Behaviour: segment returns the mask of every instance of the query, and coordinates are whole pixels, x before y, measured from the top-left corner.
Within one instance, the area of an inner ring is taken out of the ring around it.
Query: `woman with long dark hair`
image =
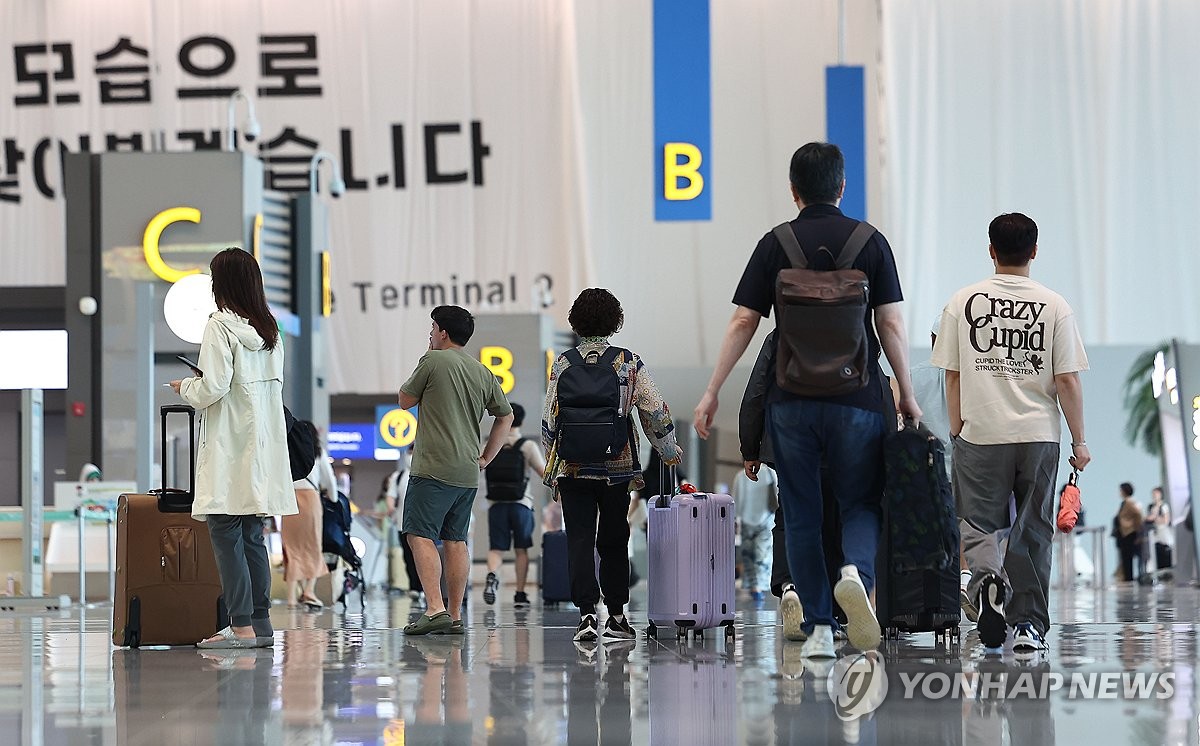
[[[210,263],[214,298],[218,311],[209,316],[198,359],[201,375],[171,382],[171,386],[200,413],[200,430],[196,469],[196,487],[192,513],[194,519],[207,522],[229,615],[229,625],[197,646],[203,648],[238,648],[267,647],[273,643],[273,630],[269,619],[271,571],[263,535],[262,516],[297,514],[287,449],[282,397],[284,353],[278,328],[266,302],[261,272],[255,257],[239,248],[229,248],[217,254]]]

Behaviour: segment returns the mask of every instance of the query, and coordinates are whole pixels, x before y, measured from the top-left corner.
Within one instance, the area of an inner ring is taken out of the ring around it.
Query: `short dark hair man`
[[[1072,309],[1061,296],[1030,278],[1030,264],[1037,254],[1037,225],[1020,212],[997,216],[989,227],[989,252],[995,266],[995,275],[957,291],[944,310],[932,363],[946,370],[947,405],[954,444],[953,485],[959,512],[963,553],[972,576],[966,592],[977,601],[979,638],[986,648],[1002,647],[1012,626],[1015,652],[1030,653],[1046,649],[1044,639],[1050,625],[1048,599],[1054,529],[1053,508],[1061,436],[1060,407],[1072,435],[1071,465],[1082,470],[1091,460],[1084,437],[1083,400],[1079,373],[1089,365]],[[1009,496],[1016,498],[1016,520],[1010,524]]]
[[[399,393],[399,405],[406,410],[419,404],[421,408],[404,508],[402,531],[414,554],[428,604],[426,613],[405,627],[405,634],[418,635],[434,633],[463,634],[461,611],[470,563],[466,543],[471,511],[479,481],[479,474],[500,450],[514,416],[495,376],[480,362],[462,352],[474,330],[474,319],[467,310],[456,306],[439,306],[433,310],[429,349]],[[478,427],[485,410],[495,418],[487,443],[480,454]],[[439,588],[443,569],[435,541],[445,543],[447,600],[433,590]]]
[[[484,600],[490,605],[495,603],[500,582],[497,573],[501,566],[504,553],[512,547],[515,557],[515,582],[514,607],[528,607],[530,602],[525,589],[528,574],[529,550],[532,546],[535,521],[533,497],[529,489],[528,470],[543,478],[546,464],[537,438],[525,437],[521,431],[525,416],[524,407],[512,402],[513,421],[500,455],[486,470],[487,483],[489,547],[487,563],[488,573],[485,581]]]
[[[849,641],[861,650],[877,647],[881,631],[868,596],[874,583],[875,556],[880,533],[883,480],[882,443],[886,430],[895,428],[893,405],[877,360],[882,349],[892,366],[900,392],[899,411],[917,420],[922,416],[910,383],[907,355],[908,344],[900,305],[902,295],[894,257],[886,239],[875,230],[851,266],[864,273],[869,284],[869,307],[863,319],[869,350],[869,381],[861,390],[833,397],[798,396],[773,385],[768,400],[768,424],[776,453],[789,455],[776,461],[785,520],[789,566],[803,609],[804,657],[833,657],[833,594],[848,616]],[[828,143],[808,143],[794,152],[789,169],[792,197],[801,213],[788,224],[803,249],[810,269],[827,269],[818,247],[841,251],[860,223],[843,215],[838,207],[845,185],[843,157],[838,147]],[[706,438],[718,407],[718,393],[736,361],[742,356],[760,321],[775,306],[775,285],[781,271],[792,266],[785,249],[775,232],[768,232],[756,246],[734,295],[735,311],[723,341],[716,366],[705,394],[695,411],[695,428]],[[832,594],[822,546],[821,458],[827,461],[843,524],[844,566]]]

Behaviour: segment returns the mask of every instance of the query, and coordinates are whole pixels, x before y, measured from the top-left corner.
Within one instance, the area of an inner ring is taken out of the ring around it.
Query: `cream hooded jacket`
[[[196,469],[196,492],[192,510],[193,517],[203,521],[208,514],[247,515],[288,515],[298,513],[290,472],[282,398],[284,355],[282,340],[269,352],[255,329],[246,320],[228,311],[219,311],[209,316],[197,362],[204,375],[182,380],[179,394],[200,414],[200,430]]]

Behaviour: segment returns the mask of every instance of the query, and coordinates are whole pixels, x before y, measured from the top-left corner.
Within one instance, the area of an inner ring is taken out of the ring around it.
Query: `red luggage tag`
[[[1072,532],[1077,522],[1081,508],[1081,494],[1077,484],[1079,471],[1074,469],[1060,496],[1060,501],[1057,519],[1057,528],[1064,533]]]
[[[685,494],[693,494],[697,492],[697,488],[692,484],[687,482],[683,482],[679,488],[679,492]]]

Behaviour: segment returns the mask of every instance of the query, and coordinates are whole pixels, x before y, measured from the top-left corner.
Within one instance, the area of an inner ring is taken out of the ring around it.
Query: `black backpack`
[[[564,461],[577,464],[595,464],[615,460],[629,444],[629,413],[622,410],[619,378],[613,366],[615,359],[626,350],[610,346],[603,355],[589,354],[587,361],[574,347],[563,354],[570,364],[559,377],[557,389],[559,407],[557,452]]]
[[[296,419],[285,405],[284,411],[287,434],[287,442],[291,476],[293,481],[304,479],[310,474],[319,454],[318,438],[315,426],[312,422]]]
[[[876,230],[866,222],[859,222],[837,256],[825,246],[818,247],[817,255],[826,254],[833,260],[834,270],[812,270],[790,223],[778,225],[773,232],[783,247],[791,266],[781,271],[776,279],[777,339],[776,378],[779,388],[797,395],[824,397],[851,393],[865,387],[875,361],[869,358],[869,342],[864,320],[869,304],[869,283],[865,274],[852,265]]]
[[[528,482],[526,474],[526,461],[520,447],[530,439],[522,437],[512,445],[504,445],[485,469],[487,485],[487,498],[494,501],[513,502],[523,499]]]

